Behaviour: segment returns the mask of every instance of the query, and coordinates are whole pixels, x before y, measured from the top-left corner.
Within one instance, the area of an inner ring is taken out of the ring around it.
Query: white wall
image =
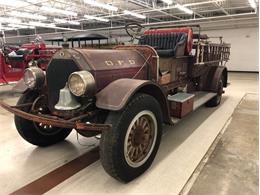
[[[227,64],[228,70],[235,71],[259,71],[259,54],[258,27],[256,28],[247,28],[233,29],[217,30],[204,32],[210,36],[223,36],[224,41],[228,43],[231,43],[231,53],[230,60]]]

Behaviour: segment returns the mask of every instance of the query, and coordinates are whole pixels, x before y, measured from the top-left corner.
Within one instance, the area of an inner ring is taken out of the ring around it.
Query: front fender
[[[23,93],[27,91],[28,89],[28,88],[25,84],[23,79],[24,78],[20,79],[12,89],[12,91],[19,93]]]
[[[117,80],[112,82],[98,93],[96,95],[96,100],[97,98],[96,105],[97,107],[102,109],[113,110],[113,111],[120,110],[125,106],[129,98],[130,97],[140,88],[145,85],[152,83],[153,82],[145,80],[129,79],[119,79]]]
[[[160,105],[162,110],[163,116],[165,122],[171,124],[171,120],[170,119],[168,102],[166,98],[166,96],[162,88],[155,83],[148,80],[128,79],[119,79],[115,81],[114,81],[107,86],[98,93],[96,95],[96,105],[98,108],[107,110],[116,111],[123,109],[126,105],[133,95],[139,92],[148,94],[152,96],[157,100]]]

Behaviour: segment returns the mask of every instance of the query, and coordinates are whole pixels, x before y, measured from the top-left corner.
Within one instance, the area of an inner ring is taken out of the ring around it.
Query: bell
[[[60,110],[73,110],[78,108],[82,105],[81,104],[77,102],[76,98],[73,96],[69,90],[67,83],[66,84],[64,88],[60,90],[59,99],[58,103],[55,105],[55,109]]]

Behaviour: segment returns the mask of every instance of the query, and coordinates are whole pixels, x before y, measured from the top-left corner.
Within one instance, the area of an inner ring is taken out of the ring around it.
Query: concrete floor
[[[107,175],[103,169],[99,160],[75,174],[63,182],[49,190],[47,194],[115,194],[179,194],[185,185],[219,133],[230,118],[234,110],[243,97],[247,93],[258,93],[258,74],[245,74],[231,73],[229,81],[232,84],[227,88],[223,98],[222,104],[217,108],[210,108],[202,107],[193,113],[190,114],[174,127],[165,126],[161,145],[156,158],[150,169],[140,177],[128,184],[122,184]],[[19,189],[85,153],[98,145],[98,141],[92,138],[87,139],[80,137],[81,146],[77,141],[75,131],[70,135],[65,142],[46,148],[38,148],[29,144],[20,137],[15,129],[12,115],[0,108],[0,122],[1,126],[0,137],[0,152],[1,156],[0,167],[0,194],[4,194],[11,193]],[[18,97],[10,96],[7,93],[1,93],[0,98],[9,103],[15,103]],[[0,91],[4,88],[8,89],[8,87],[1,87]]]
[[[252,94],[247,94],[235,110],[233,114],[229,125],[223,135],[222,135],[209,159],[196,180],[188,194],[191,195],[203,195],[207,194],[216,195],[233,195],[256,195],[259,191],[258,185],[259,179],[259,161],[258,163],[259,155],[259,138],[258,134],[259,130],[259,126],[258,95]]]

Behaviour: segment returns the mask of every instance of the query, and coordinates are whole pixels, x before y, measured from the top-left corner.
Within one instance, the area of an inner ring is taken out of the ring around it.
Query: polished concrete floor
[[[230,123],[216,145],[212,154],[210,155],[208,160],[199,174],[188,194],[191,195],[203,195],[207,194],[214,195],[234,195],[256,195],[259,191],[258,182],[259,184],[259,169],[258,165],[259,153],[259,119],[258,102],[259,96],[254,94],[247,94],[235,110],[230,121]]]
[[[123,184],[108,176],[103,169],[99,160],[79,170],[65,180],[57,183],[56,185],[51,185],[52,181],[50,173],[56,172],[73,160],[83,155],[94,148],[98,145],[98,140],[91,138],[88,139],[81,137],[77,140],[75,131],[63,142],[53,146],[45,148],[39,148],[29,144],[20,137],[16,131],[14,126],[12,114],[0,109],[0,152],[1,156],[0,167],[0,194],[6,194],[14,192],[17,194],[23,189],[28,189],[37,194],[36,186],[43,185],[41,178],[49,178],[49,189],[41,191],[47,194],[154,194],[179,194],[187,184],[194,171],[205,155],[213,142],[221,130],[226,126],[235,109],[243,97],[248,93],[258,94],[258,74],[235,73],[231,73],[229,81],[231,84],[226,90],[221,105],[216,108],[209,108],[203,107],[190,114],[174,127],[167,126],[163,127],[165,131],[159,151],[153,164],[147,172],[135,180],[127,184]],[[17,101],[17,97],[7,92],[10,87],[2,86],[0,89],[0,99],[13,104]]]

